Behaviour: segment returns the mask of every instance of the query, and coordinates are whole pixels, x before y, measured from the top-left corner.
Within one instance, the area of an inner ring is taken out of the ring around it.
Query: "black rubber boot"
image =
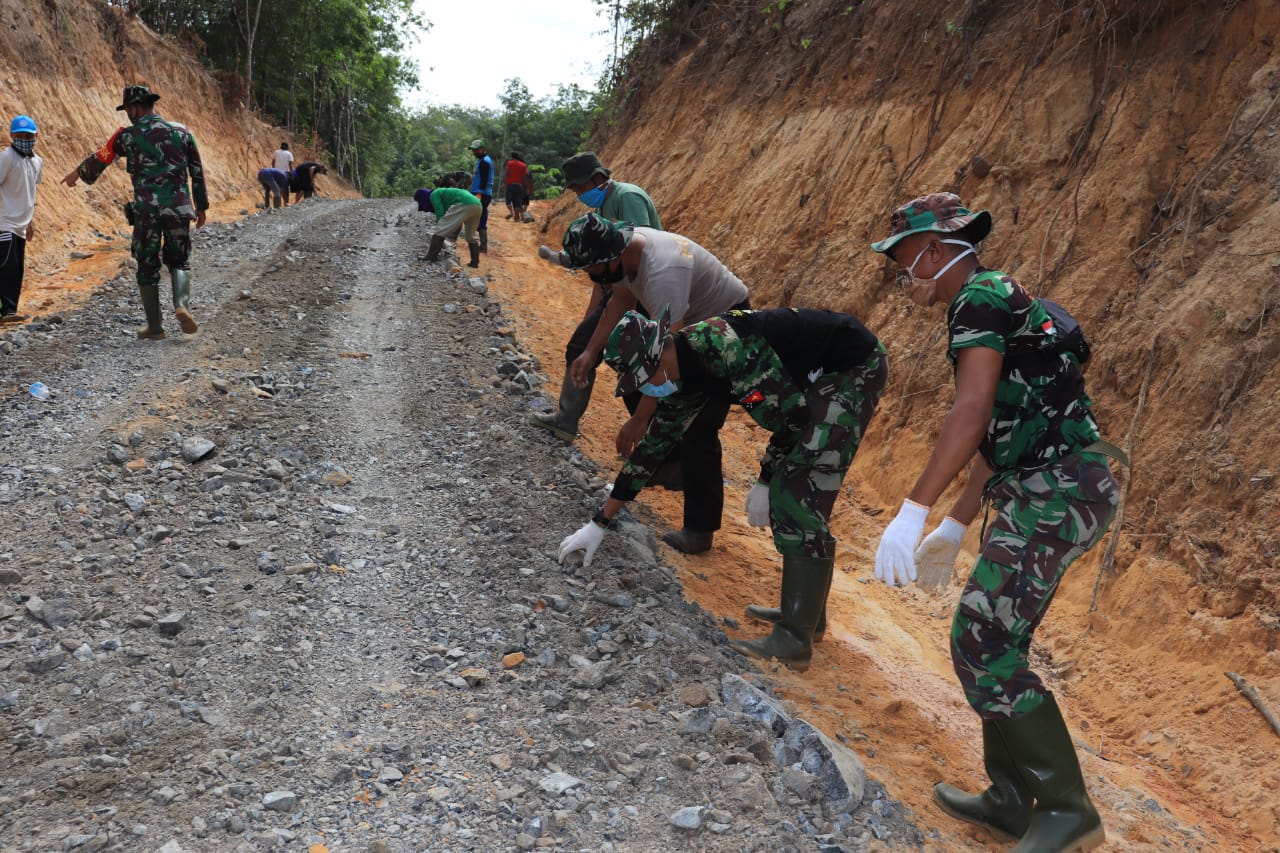
[[[487,228],[478,230],[479,242],[479,252],[487,254],[488,242]]]
[[[933,789],[934,799],[944,812],[955,818],[986,828],[1003,841],[1016,840],[1024,835],[1030,822],[1032,809],[1032,795],[1021,779],[1016,765],[997,730],[995,721],[983,720],[982,725],[984,763],[991,785],[979,794],[968,794],[949,784],[937,783]]]
[[[662,541],[678,551],[691,555],[707,552],[712,547],[714,531],[699,531],[686,527],[677,530],[668,532],[661,537]]]
[[[467,265],[468,267],[475,268],[479,268],[479,257],[481,250],[477,244],[472,243],[468,244],[470,257],[469,263]]]
[[[826,592],[830,585],[834,564],[834,556],[817,557],[784,555],[781,600],[782,618],[775,624],[771,635],[759,640],[732,640],[730,646],[744,655],[761,659],[777,659],[796,671],[805,672],[811,664],[813,634],[824,603]]]
[[[776,623],[781,619],[782,613],[781,609],[754,604],[746,605],[745,612],[748,617],[761,621],[771,623]],[[835,569],[828,576],[827,587],[823,594],[823,606],[813,633],[813,643],[823,642],[827,625],[826,613],[827,609],[826,605]],[[826,538],[826,554],[834,560],[836,539],[830,537]]]
[[[199,327],[190,310],[190,295],[191,273],[186,269],[171,268],[170,272],[172,287],[172,293],[175,315],[183,332],[187,334],[195,334]]]
[[[426,262],[434,262],[439,260],[440,253],[444,247],[445,237],[438,235],[433,235],[430,242],[428,252],[425,258]]]
[[[166,336],[163,328],[158,285],[152,284],[150,285],[139,285],[140,296],[146,318],[147,324],[136,329],[136,334],[139,339],[152,340],[163,340]]]
[[[1026,789],[1035,800],[1029,825],[1012,853],[1080,853],[1099,847],[1106,839],[1100,816],[1089,798],[1071,737],[1052,692],[1041,704],[1027,714],[994,724],[1003,741]]]
[[[537,426],[552,432],[565,441],[571,442],[576,438],[579,423],[589,403],[595,379],[595,370],[589,374],[587,387],[578,389],[567,376],[561,391],[557,411],[553,413],[533,413],[530,417],[530,422]]]

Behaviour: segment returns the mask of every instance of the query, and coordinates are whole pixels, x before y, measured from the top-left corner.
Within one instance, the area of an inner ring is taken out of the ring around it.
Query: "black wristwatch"
[[[592,518],[592,522],[606,530],[614,529],[615,521],[605,517],[603,510],[599,510]]]

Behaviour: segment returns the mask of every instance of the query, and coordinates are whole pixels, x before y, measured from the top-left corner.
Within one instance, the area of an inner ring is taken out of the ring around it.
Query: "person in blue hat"
[[[26,115],[17,115],[10,124],[11,146],[0,153],[0,323],[20,322],[26,319],[18,310],[25,269],[25,245],[34,233],[33,220],[35,204],[36,185],[41,182],[42,160],[34,151],[38,129],[34,120]]]

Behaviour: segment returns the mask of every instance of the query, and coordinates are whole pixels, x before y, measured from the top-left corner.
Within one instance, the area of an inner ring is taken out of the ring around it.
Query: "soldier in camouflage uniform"
[[[635,497],[706,406],[738,403],[772,436],[761,463],[759,479],[746,497],[749,524],[771,527],[775,546],[783,557],[781,608],[754,608],[757,616],[774,622],[773,633],[760,640],[733,641],[735,650],[762,659],[775,658],[802,672],[810,663],[815,632],[825,620],[825,605],[833,574],[836,544],[827,524],[840,486],[883,392],[888,371],[884,346],[854,317],[827,311],[781,308],[761,311],[736,310],[690,325],[669,336],[670,310],[666,309],[657,323],[636,312],[627,312],[610,334],[603,359],[619,372],[618,395],[637,390],[659,401],[649,429],[623,467],[600,514],[561,544],[560,560],[581,549],[588,566],[604,532],[625,503]]]
[[[200,155],[193,134],[183,125],[162,120],[153,108],[160,96],[141,85],[125,87],[122,104],[116,108],[127,113],[132,125],[117,129],[105,145],[87,158],[62,181],[70,188],[80,179],[92,184],[117,157],[124,157],[134,187],[134,201],[125,206],[126,218],[134,228],[130,250],[138,265],[137,280],[148,324],[136,330],[138,338],[155,340],[164,339],[158,286],[162,262],[170,271],[175,315],[184,333],[193,334],[199,329],[190,309],[190,221],[194,219],[197,229],[205,223],[208,200]],[[191,191],[188,195],[188,174]]]
[[[1070,735],[1054,698],[1028,664],[1030,642],[1068,566],[1103,537],[1114,515],[1119,493],[1105,454],[1122,455],[1101,439],[1076,357],[1058,344],[1055,326],[1043,307],[1012,277],[980,265],[975,248],[991,230],[989,212],[970,213],[953,193],[938,193],[913,200],[892,214],[890,236],[871,247],[897,261],[906,295],[919,305],[946,304],[950,359],[955,372],[956,398],[930,459],[896,518],[885,529],[876,556],[876,575],[891,586],[916,580],[918,561],[921,573],[949,579],[964,531],[985,501],[997,514],[960,598],[951,632],[952,660],[969,702],[981,718],[985,763],[992,785],[973,796],[945,784],[935,785],[934,798],[948,814],[1021,840],[1015,851],[1088,850],[1104,842],[1102,822],[1088,796]],[[973,464],[964,491],[939,526],[920,543],[930,506],[971,459]]]

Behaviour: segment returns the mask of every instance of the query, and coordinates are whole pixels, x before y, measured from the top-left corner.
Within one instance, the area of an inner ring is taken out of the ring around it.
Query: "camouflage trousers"
[[[1039,625],[1069,565],[1101,540],[1114,516],[1118,500],[1118,486],[1103,455],[1082,452],[1062,459],[1045,468],[1020,472],[988,488],[985,497],[998,513],[963,591],[952,625],[951,646],[953,665],[970,704],[983,719],[1001,720],[1027,713],[1042,703],[1046,690],[1038,675],[1029,669],[1028,655],[1033,633]]]
[[[796,443],[778,466],[769,484],[770,521],[775,547],[783,555],[823,557],[834,543],[829,531],[828,521],[841,485],[883,393],[887,379],[887,356],[882,344],[862,365],[847,371],[822,375],[806,391],[810,420]]]
[[[130,251],[138,264],[136,278],[138,285],[153,286],[159,284],[162,265],[173,268],[188,269],[191,244],[188,219],[175,216],[153,217],[138,215],[135,219]]]

